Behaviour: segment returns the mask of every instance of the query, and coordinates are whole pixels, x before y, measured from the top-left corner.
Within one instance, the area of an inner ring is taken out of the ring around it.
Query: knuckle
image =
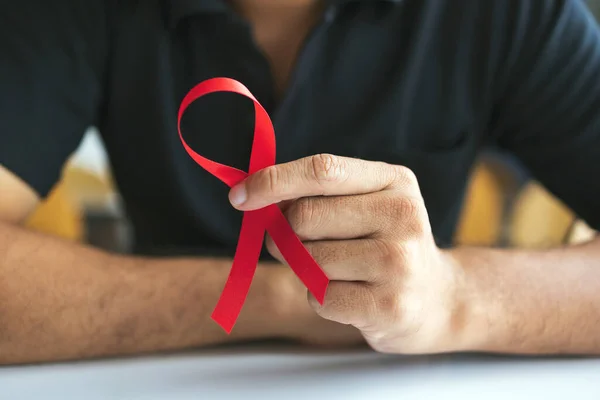
[[[428,233],[429,229],[429,225],[426,218],[419,217],[411,219],[408,225],[407,230],[415,237],[419,237],[423,236]]]
[[[353,325],[357,327],[361,327],[365,325],[366,315],[374,314],[374,303],[371,299],[371,295],[366,292],[361,286],[351,283],[334,281],[330,285],[327,296],[324,303],[320,308],[315,310],[321,316],[327,319],[333,320],[339,323]],[[359,302],[360,306],[356,307]]]
[[[396,224],[399,216],[400,212],[398,212],[398,195],[391,192],[382,192],[377,200],[373,202],[371,211],[374,215],[378,215],[376,214],[387,216],[386,221],[392,224]]]
[[[418,180],[416,174],[409,168],[405,166],[400,165],[396,167],[395,171],[396,173],[396,180],[402,184],[410,187],[414,186],[418,186]]]
[[[262,174],[265,189],[270,193],[275,193],[280,182],[280,175],[279,171],[277,167],[269,167],[264,169]]]
[[[394,291],[387,291],[378,296],[377,301],[377,307],[381,315],[385,316],[385,320],[398,320],[402,318],[403,312],[402,297],[398,292]]]
[[[376,252],[381,262],[381,265],[383,265],[393,269],[394,271],[398,270],[402,270],[408,258],[407,250],[405,251],[404,247],[398,244],[387,241],[380,241],[375,241],[376,245]]]
[[[393,204],[390,206],[392,214],[393,219],[396,221],[402,220],[403,221],[409,221],[415,219],[419,219],[421,212],[422,204],[420,199],[414,197],[404,196],[396,196],[393,200]]]
[[[379,284],[387,285],[390,281],[397,282],[403,282],[410,278],[412,269],[418,263],[420,248],[419,240],[408,240],[400,243],[396,243],[385,241],[377,241],[376,250],[378,259],[378,263],[381,267],[378,273],[378,280]]]
[[[395,211],[397,220],[402,222],[402,229],[404,233],[409,235],[409,237],[418,237],[422,236],[428,232],[429,226],[428,218],[423,201],[419,198],[402,196],[398,198]]]
[[[309,157],[310,168],[313,176],[316,182],[321,183],[343,180],[346,173],[346,166],[344,160],[340,157],[330,154],[320,154]]]

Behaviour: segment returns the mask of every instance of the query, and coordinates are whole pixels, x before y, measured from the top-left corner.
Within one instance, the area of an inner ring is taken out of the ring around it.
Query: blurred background
[[[462,218],[455,237],[456,244],[504,247],[541,248],[570,243],[577,243],[589,240],[595,233],[569,209],[539,185],[519,162],[508,155],[490,148],[482,156],[474,169],[463,209]],[[131,244],[129,225],[111,178],[109,162],[97,130],[90,129],[76,152],[65,166],[62,179],[55,187],[51,194],[40,206],[28,221],[29,226],[37,230],[75,241],[80,241],[115,252],[128,252]],[[600,20],[600,0],[587,0],[588,5],[598,20]]]

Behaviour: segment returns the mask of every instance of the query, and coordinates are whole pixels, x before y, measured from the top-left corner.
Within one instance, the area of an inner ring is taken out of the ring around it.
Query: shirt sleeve
[[[505,2],[511,5],[506,50],[502,57],[503,67],[497,78],[498,87],[491,125],[497,143],[515,154],[538,180],[577,214],[595,229],[600,229],[600,31],[594,18],[582,0],[517,0]]]
[[[86,1],[64,0],[48,1],[28,1],[4,2],[0,16],[0,164],[14,173],[26,182],[44,198],[59,177],[64,163],[79,144],[86,128],[94,124],[100,100],[103,58],[106,39],[103,12],[100,1]]]

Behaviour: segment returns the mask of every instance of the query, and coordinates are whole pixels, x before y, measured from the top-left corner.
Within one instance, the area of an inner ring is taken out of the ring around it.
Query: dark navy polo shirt
[[[193,163],[180,144],[176,130],[177,107],[188,90],[200,81],[217,76],[233,77],[246,85],[270,113],[276,130],[278,163],[322,152],[409,166],[418,176],[435,236],[441,245],[450,245],[469,174],[479,150],[490,142],[515,154],[538,179],[594,227],[600,229],[600,33],[592,16],[580,0],[396,0],[329,1],[325,12],[304,43],[285,94],[277,99],[268,61],[254,43],[247,23],[220,0],[40,0],[5,3],[0,18],[0,161],[44,196],[57,180],[61,166],[78,144],[87,126],[97,125],[105,142],[117,184],[135,229],[137,250],[143,253],[166,248],[193,248],[233,253],[242,216],[227,203],[227,187]],[[196,101],[183,119],[185,137],[201,155],[241,168],[247,167],[253,124],[252,103],[240,96],[218,93]]]

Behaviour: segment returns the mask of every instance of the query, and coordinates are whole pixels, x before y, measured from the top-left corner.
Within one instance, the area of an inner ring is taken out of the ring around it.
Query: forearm
[[[529,354],[600,354],[600,238],[585,245],[542,251],[504,250],[461,248],[449,251],[463,270],[461,294],[455,320],[455,330],[461,333],[457,339],[458,350]]]
[[[229,270],[229,261],[186,259],[152,259],[118,256],[41,235],[19,228],[0,223],[0,364],[46,361],[169,350],[236,340],[245,340],[277,336],[284,322],[279,318],[284,298],[274,301],[280,283],[278,279],[279,268],[259,268],[249,296],[238,323],[231,336],[225,335],[217,324],[209,318]]]

